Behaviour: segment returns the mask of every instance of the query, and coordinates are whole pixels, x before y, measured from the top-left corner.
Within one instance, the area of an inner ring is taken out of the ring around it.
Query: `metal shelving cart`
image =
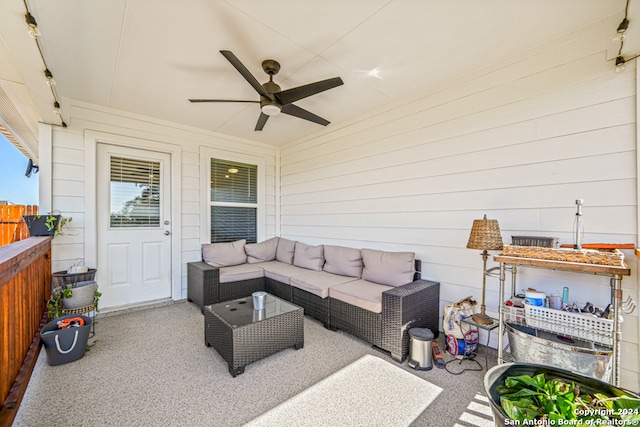
[[[507,271],[511,272],[512,279],[511,288],[511,296],[515,296],[517,270],[519,266],[556,270],[606,276],[610,276],[611,296],[611,327],[598,331],[599,324],[594,330],[594,325],[569,325],[564,318],[562,322],[553,318],[537,318],[535,326],[540,329],[552,332],[561,332],[592,339],[596,341],[607,341],[611,344],[613,356],[611,382],[614,386],[619,386],[620,374],[620,349],[621,335],[619,318],[623,302],[621,285],[623,276],[630,276],[630,269],[623,261],[622,266],[615,266],[529,258],[501,255],[495,255],[493,260],[500,264],[500,270],[499,277],[500,281],[499,296],[500,300],[498,350],[498,364],[504,363],[503,346],[503,339],[505,331],[505,318],[510,314],[503,306],[505,299],[505,282]],[[596,334],[594,339],[593,335],[585,336],[585,334]],[[559,310],[552,310],[557,312],[566,313]],[[635,306],[634,302],[626,303]]]

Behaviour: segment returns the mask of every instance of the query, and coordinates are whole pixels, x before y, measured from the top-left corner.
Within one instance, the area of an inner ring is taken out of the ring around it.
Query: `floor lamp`
[[[483,272],[482,295],[481,312],[472,315],[472,320],[479,324],[490,324],[494,322],[485,312],[486,308],[485,303],[486,281],[488,250],[501,250],[503,247],[498,220],[488,219],[485,213],[483,220],[474,220],[467,247],[471,249],[478,249],[483,251],[481,255],[483,259]]]

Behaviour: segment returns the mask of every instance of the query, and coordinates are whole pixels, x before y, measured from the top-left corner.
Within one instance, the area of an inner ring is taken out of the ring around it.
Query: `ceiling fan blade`
[[[227,102],[231,102],[250,103],[258,103],[261,101],[249,100],[230,100],[210,99],[189,99],[187,100],[193,103],[206,103]]]
[[[276,98],[281,105],[285,105],[310,96],[333,88],[344,84],[340,77],[336,77],[285,90],[274,94]]]
[[[283,106],[281,112],[286,114],[310,121],[324,126],[328,125],[330,122],[325,119],[310,112],[304,109],[293,104],[288,104]]]
[[[257,122],[254,130],[257,131],[262,131],[269,117],[269,116],[261,112],[261,113]]]
[[[230,51],[224,50],[219,51],[238,71],[251,85],[260,95],[270,99],[274,100],[273,96],[267,92],[257,80],[234,54]]]

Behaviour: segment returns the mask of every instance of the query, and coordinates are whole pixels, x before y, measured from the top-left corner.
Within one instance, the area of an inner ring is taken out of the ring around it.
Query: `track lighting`
[[[60,115],[61,117],[60,105],[56,100],[54,103],[54,107],[53,111],[56,115]]]
[[[37,23],[34,17],[28,12],[27,12],[25,16],[26,21],[28,29],[28,32],[31,37],[35,39],[41,35],[41,33],[39,32]]]
[[[47,81],[47,84],[50,86],[54,86],[56,83],[50,70],[49,69],[45,69],[44,73]]]

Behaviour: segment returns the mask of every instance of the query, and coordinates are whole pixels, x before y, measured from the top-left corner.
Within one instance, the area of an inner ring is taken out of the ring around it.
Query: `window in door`
[[[211,205],[211,242],[228,242],[246,238],[248,243],[255,243],[257,239],[257,212],[258,208],[257,191],[257,165],[242,163],[219,159],[211,159],[210,201]]]
[[[114,228],[137,227],[160,227],[160,162],[118,157],[111,157],[110,164],[110,227]]]

